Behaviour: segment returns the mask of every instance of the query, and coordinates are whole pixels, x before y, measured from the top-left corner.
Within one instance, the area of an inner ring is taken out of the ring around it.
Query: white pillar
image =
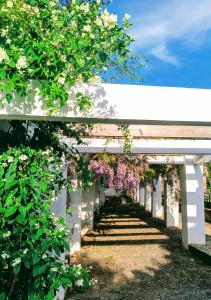
[[[70,201],[70,205],[72,212],[70,216],[68,216],[68,227],[70,228],[71,232],[70,255],[71,253],[71,255],[75,252],[76,252],[80,251],[81,247],[81,216],[82,196],[82,192],[76,191],[74,191],[69,193]]]
[[[161,177],[157,178],[159,179],[153,179],[153,187],[152,204],[152,216],[155,217],[161,218],[162,216],[162,199],[161,182]]]
[[[143,184],[141,184],[139,190],[139,202],[141,206],[144,206],[145,200],[144,201],[145,197],[144,194],[145,196],[145,189]]]
[[[151,212],[152,206],[152,192],[151,185],[148,183],[146,183],[145,186],[145,193],[144,202],[145,210]]]
[[[105,202],[105,192],[103,187],[101,187],[100,190],[100,207],[104,206]]]
[[[99,210],[100,204],[100,195],[99,184],[96,180],[95,182],[94,191],[94,210]]]
[[[165,208],[164,206],[165,212],[165,222],[167,227],[175,227],[179,226],[179,203],[176,197],[174,186],[170,186],[166,181],[165,186]]]
[[[92,186],[83,191],[82,196],[82,204],[81,221],[82,235],[86,234],[87,231],[93,229],[93,225],[94,209],[94,187]]]
[[[185,163],[182,168],[181,177],[182,199],[182,236],[183,244],[187,249],[189,244],[199,244],[203,245],[206,243],[205,234],[205,223],[204,202],[203,179],[203,166],[198,164],[194,165],[191,158],[187,156],[185,159]]]
[[[135,202],[139,204],[140,202],[140,188],[139,185],[136,189],[136,193],[135,198],[136,201]]]

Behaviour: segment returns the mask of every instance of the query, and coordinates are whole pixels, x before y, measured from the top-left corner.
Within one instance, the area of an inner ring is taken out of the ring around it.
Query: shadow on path
[[[98,281],[97,285],[84,292],[71,294],[67,299],[87,300],[91,299],[100,300],[140,300],[144,299],[151,300],[164,299],[211,300],[211,267],[204,264],[196,258],[191,256],[189,252],[182,247],[180,230],[176,228],[166,229],[162,221],[151,217],[150,214],[144,211],[137,205],[129,204],[123,205],[111,199],[107,204],[101,219],[93,232],[89,232],[84,238],[83,245],[79,262],[84,265],[93,267],[93,275]]]

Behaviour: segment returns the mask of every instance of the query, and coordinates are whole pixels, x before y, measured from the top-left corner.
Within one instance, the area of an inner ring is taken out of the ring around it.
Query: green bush
[[[15,148],[3,153],[0,157],[0,299],[12,299],[16,300],[21,299],[39,300],[44,299],[53,299],[56,292],[60,286],[76,286],[87,287],[91,284],[89,271],[78,266],[71,266],[65,261],[61,261],[60,255],[68,249],[68,236],[70,235],[63,219],[54,217],[50,211],[53,200],[66,183],[61,173],[62,164],[60,159],[54,155],[49,151],[39,151],[28,148],[19,149]]]
[[[46,107],[52,110],[65,105],[69,96],[70,89],[75,83],[88,82],[95,83],[100,81],[100,74],[110,67],[114,66],[117,62],[124,62],[131,50],[129,48],[133,38],[127,34],[127,30],[130,25],[129,16],[126,15],[121,26],[117,22],[117,16],[109,13],[107,10],[103,11],[98,0],[88,3],[81,3],[81,1],[71,1],[67,7],[61,5],[60,0],[0,0],[0,90],[5,91],[6,101],[10,103],[14,92],[23,95],[29,95],[31,87],[31,79],[40,81],[40,95]],[[76,106],[83,111],[91,107],[92,103],[89,98],[79,92],[76,96],[77,97]]]

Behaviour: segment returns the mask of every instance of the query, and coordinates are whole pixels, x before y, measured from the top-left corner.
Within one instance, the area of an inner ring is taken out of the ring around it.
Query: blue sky
[[[146,68],[141,71],[145,85],[172,86],[202,88],[211,88],[211,0],[113,0],[109,7],[109,11],[116,14],[121,18],[126,12],[132,16],[131,21],[134,24],[130,31],[136,40],[133,46],[134,52],[137,54],[145,55],[149,58],[149,62]]]

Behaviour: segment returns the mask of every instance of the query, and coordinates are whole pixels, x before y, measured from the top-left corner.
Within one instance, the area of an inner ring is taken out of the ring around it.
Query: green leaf
[[[1,165],[0,167],[0,177],[2,177],[4,173],[4,169]]]
[[[27,212],[27,208],[23,206],[19,207],[19,210],[22,216],[25,217]]]
[[[15,206],[13,206],[11,207],[7,209],[6,208],[5,215],[7,217],[11,216],[15,214],[17,210],[17,207]]]
[[[10,94],[6,94],[6,96],[5,96],[8,103],[10,104],[12,100],[12,95]]]
[[[35,265],[40,262],[41,258],[39,253],[37,253],[33,256],[32,260],[34,265]]]
[[[18,215],[16,219],[19,224],[24,224],[25,222],[26,221],[24,216],[20,215]]]
[[[36,234],[36,238],[38,239],[43,233],[45,231],[41,228],[39,228]]]
[[[0,300],[6,300],[6,294],[3,292],[1,292],[0,295]]]
[[[41,279],[39,277],[35,279],[34,283],[34,287],[37,289],[39,288],[41,283]]]
[[[46,182],[43,180],[40,181],[40,186],[43,192],[46,192],[47,188],[47,186]]]
[[[17,265],[13,268],[13,270],[14,274],[18,274],[20,270],[20,264],[19,264]]]
[[[61,279],[58,278],[51,284],[50,289],[50,290],[54,290],[60,287],[62,283]]]
[[[44,300],[52,300],[54,297],[54,292],[53,291],[49,293],[48,294],[48,295],[44,297]]]
[[[14,198],[14,197],[18,190],[18,188],[15,189],[9,193],[5,201],[6,206],[10,206],[15,199]]]
[[[11,181],[7,181],[4,188],[5,188],[5,190],[9,189],[14,186],[18,183],[18,180],[13,180]]]
[[[29,269],[31,265],[29,261],[27,260],[28,261],[24,261],[24,264],[27,269]]]
[[[2,68],[0,71],[0,79],[5,79],[6,77],[6,73]]]
[[[44,273],[47,268],[47,265],[35,265],[33,268],[33,275],[34,277],[39,275],[43,273]]]

